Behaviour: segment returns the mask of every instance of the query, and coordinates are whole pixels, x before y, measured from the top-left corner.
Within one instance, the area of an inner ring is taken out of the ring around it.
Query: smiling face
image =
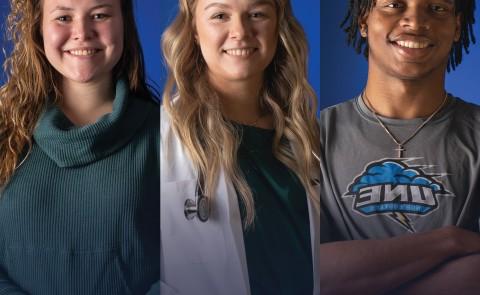
[[[123,21],[120,0],[43,0],[42,17],[42,32],[45,54],[52,66],[66,79],[76,82],[85,83],[107,78],[111,78],[113,69],[121,57],[123,49]]]
[[[360,22],[360,30],[363,37],[367,37],[369,49],[369,66],[378,69],[384,74],[397,77],[401,79],[418,79],[432,73],[444,75],[450,52],[454,41],[458,41],[460,34],[460,16],[455,15],[455,9],[454,0],[378,0],[364,20]]]
[[[208,68],[209,77],[221,81],[238,81],[261,78],[265,69],[271,62],[275,53],[277,45],[277,18],[275,5],[273,0],[198,0],[195,9],[195,17],[196,39]]]

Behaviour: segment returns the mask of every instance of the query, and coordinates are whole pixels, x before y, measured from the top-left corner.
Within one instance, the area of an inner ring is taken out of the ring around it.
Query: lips
[[[425,36],[416,35],[408,34],[402,34],[390,39],[389,42],[400,47],[414,49],[423,49],[428,47],[432,47],[435,45],[434,44],[430,39]]]
[[[399,40],[395,42],[398,45],[402,47],[416,49],[422,49],[431,46],[429,42],[421,41],[417,41]]]
[[[405,34],[403,34],[389,40],[389,43],[397,50],[395,50],[405,61],[412,62],[419,62],[428,56],[432,51],[435,46],[433,42],[428,38],[424,36]]]
[[[74,56],[85,57],[92,56],[101,50],[94,48],[81,48],[77,49],[72,49],[64,51]]]
[[[258,48],[250,47],[246,47],[244,48],[232,48],[223,50],[223,52],[227,54],[228,55],[232,56],[245,57],[249,56],[254,53],[257,49]]]

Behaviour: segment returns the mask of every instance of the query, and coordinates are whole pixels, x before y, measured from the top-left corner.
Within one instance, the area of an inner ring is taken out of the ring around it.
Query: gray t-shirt
[[[322,172],[321,195],[321,242],[341,240],[386,238],[414,232],[423,232],[449,225],[455,225],[478,232],[480,215],[480,107],[450,96],[443,109],[404,146],[406,150],[400,159],[394,149],[398,147],[377,121],[360,97],[326,109],[321,112],[321,166]],[[424,119],[403,120],[380,117],[391,132],[401,142],[411,135]]]

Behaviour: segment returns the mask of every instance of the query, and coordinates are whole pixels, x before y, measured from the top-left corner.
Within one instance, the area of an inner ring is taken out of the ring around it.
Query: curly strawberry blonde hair
[[[0,188],[5,186],[11,178],[15,170],[25,158],[32,146],[32,136],[38,120],[47,105],[51,103],[58,103],[62,98],[60,87],[61,76],[50,64],[47,60],[44,51],[41,31],[42,11],[42,0],[10,0],[11,11],[7,19],[7,37],[13,46],[10,56],[6,58],[3,66],[7,77],[7,83],[0,88]],[[120,60],[113,70],[113,79],[124,78],[128,80],[130,92],[137,97],[146,98],[152,98],[146,83],[143,56],[133,14],[133,0],[121,0],[124,29],[124,50]]]

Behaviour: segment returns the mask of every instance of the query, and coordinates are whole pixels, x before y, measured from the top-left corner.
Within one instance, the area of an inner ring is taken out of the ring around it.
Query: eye
[[[211,19],[218,20],[225,20],[227,18],[227,14],[225,13],[218,13],[214,14],[211,18]]]
[[[58,22],[65,23],[71,21],[71,17],[67,15],[62,15],[64,16],[60,16],[54,19],[57,20]]]
[[[390,2],[392,3],[388,3],[384,6],[387,8],[391,8],[395,9],[402,8],[405,6],[401,3],[397,2]]]
[[[95,20],[103,20],[109,18],[107,17],[111,17],[110,16],[104,13],[99,13],[92,15],[92,19]]]
[[[266,17],[266,14],[262,12],[254,12],[249,15],[253,18],[262,18]]]
[[[439,5],[433,5],[432,4],[431,9],[436,12],[440,12],[442,13],[447,11],[448,9],[446,7]]]

